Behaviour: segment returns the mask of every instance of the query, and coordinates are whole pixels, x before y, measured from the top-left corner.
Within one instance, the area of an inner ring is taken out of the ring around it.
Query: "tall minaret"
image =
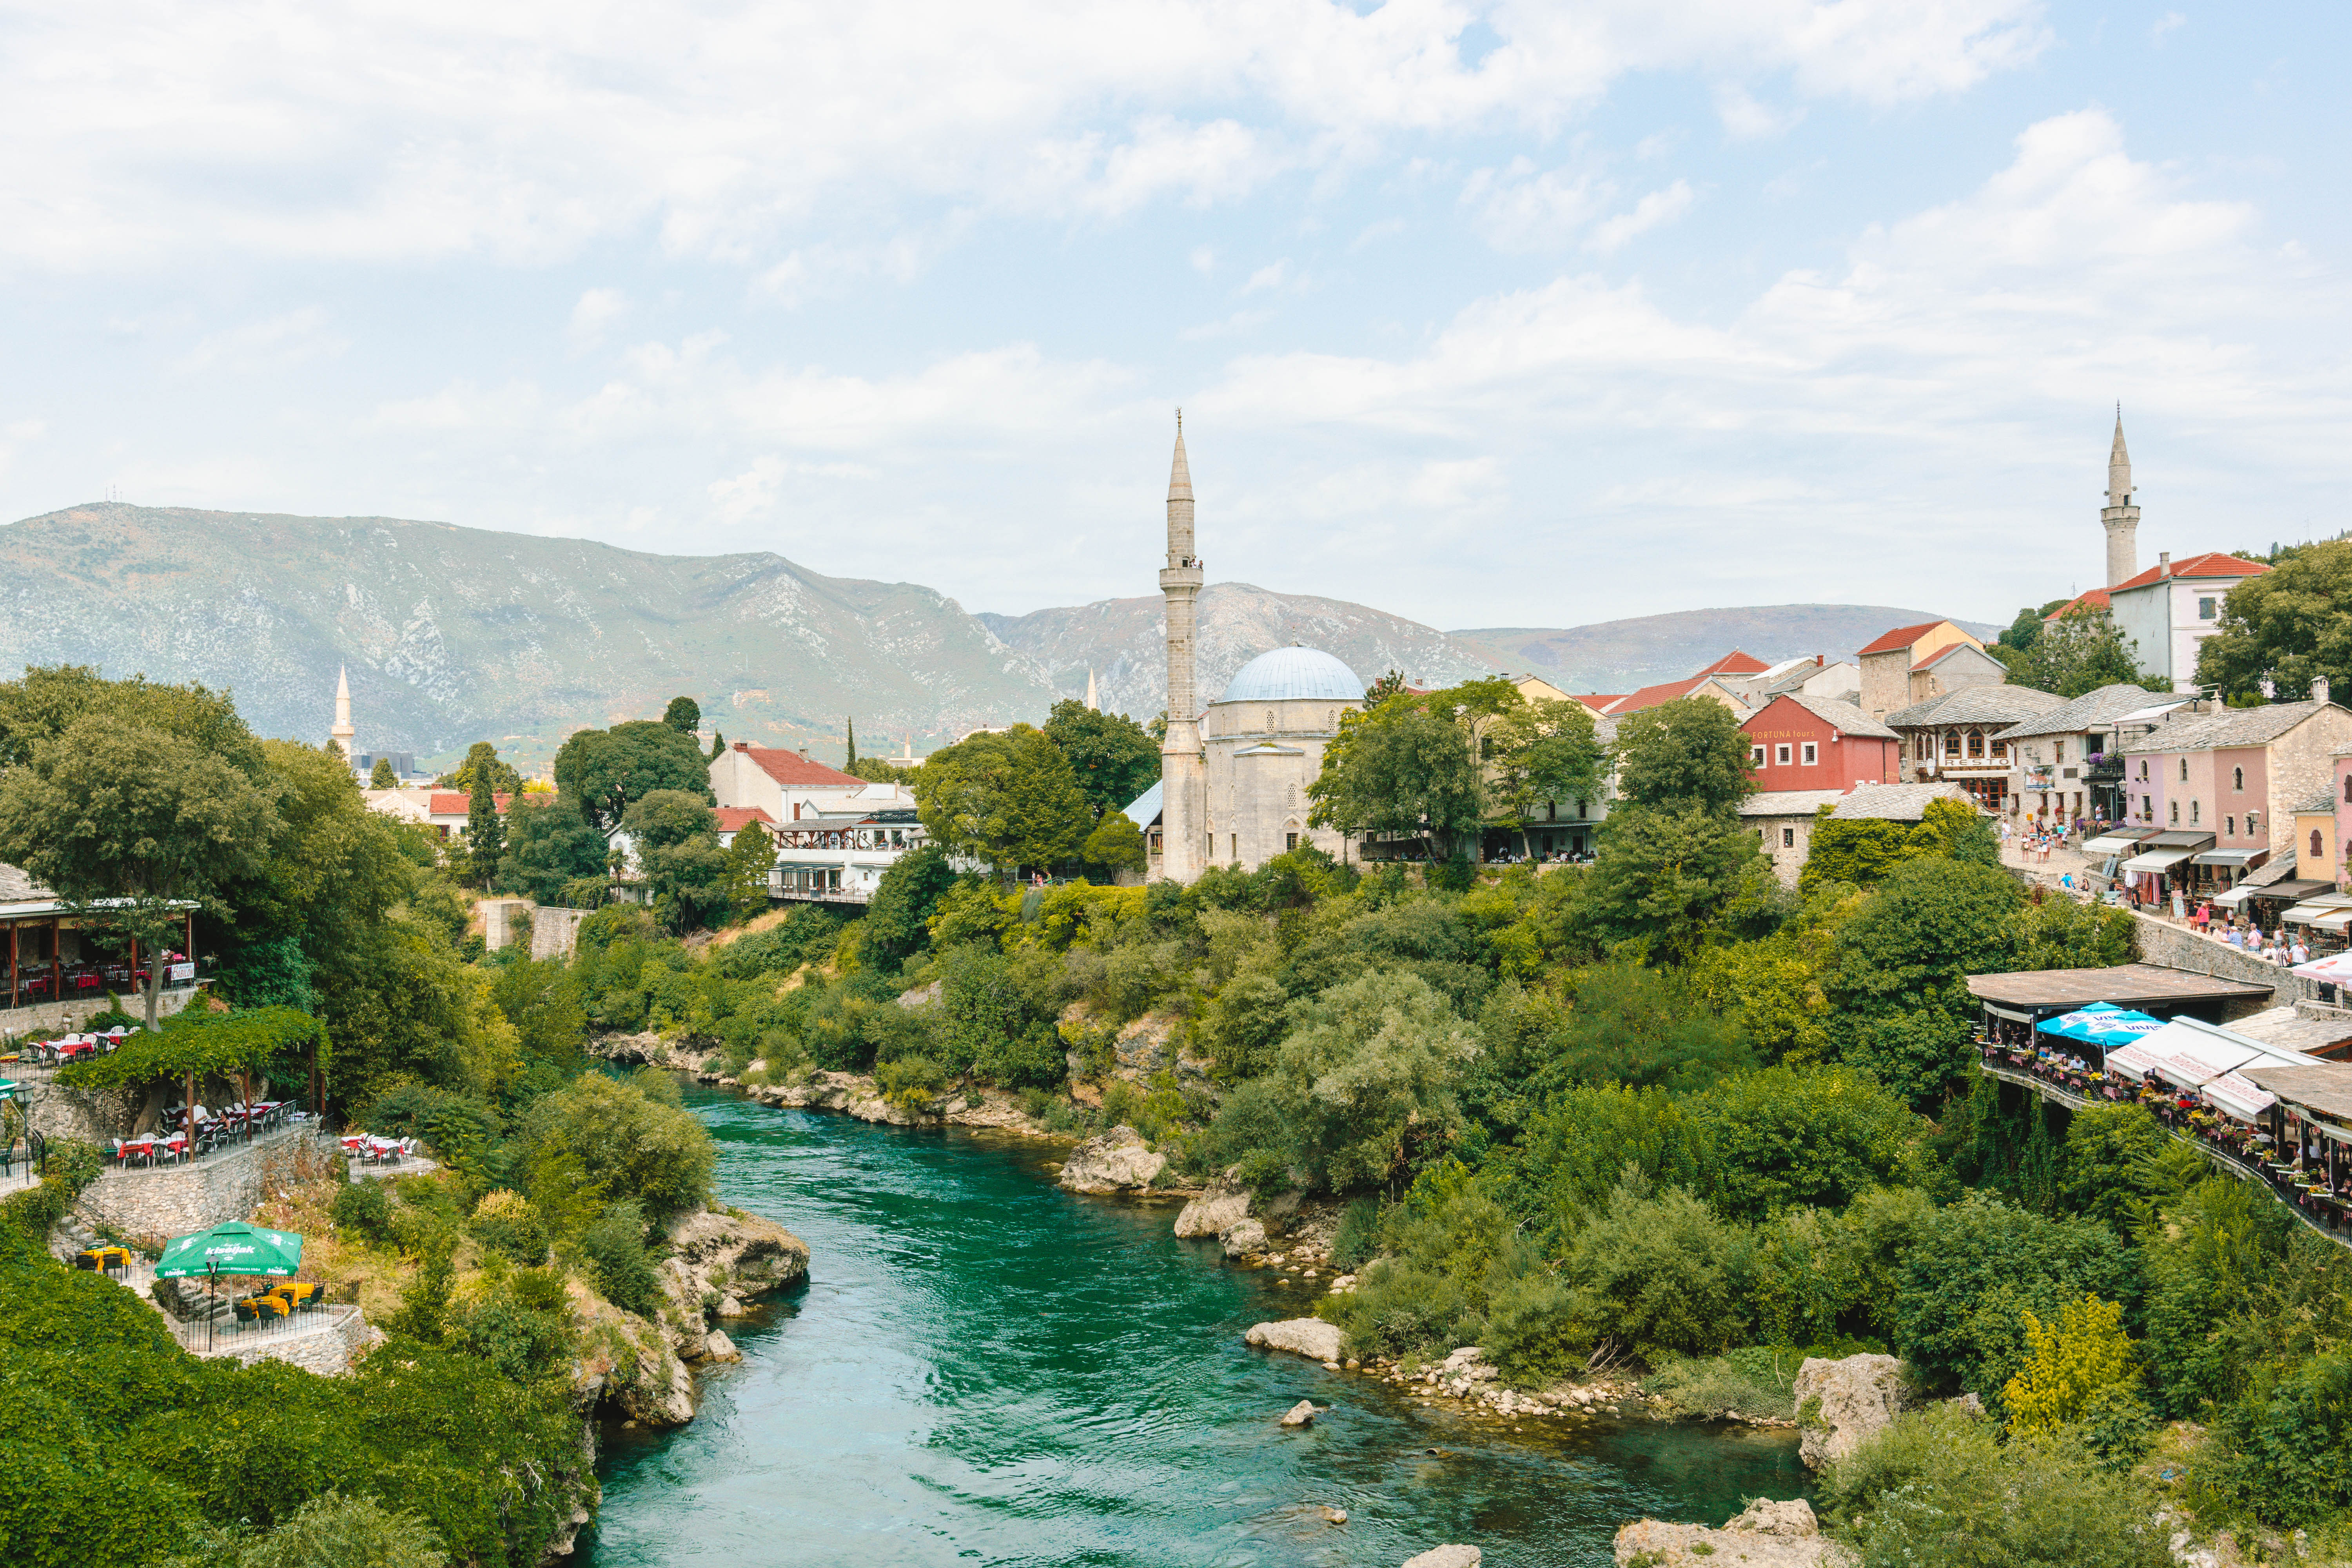
[[[1090,667],[1088,672],[1088,682],[1086,698],[1086,707],[1092,711],[1099,711],[1097,688],[1095,670]]]
[[[1162,876],[1187,885],[1199,878],[1209,859],[1205,769],[1199,732],[1200,706],[1195,685],[1195,605],[1203,583],[1203,569],[1195,552],[1193,498],[1179,411],[1167,508],[1167,556],[1159,579],[1164,595],[1168,669],[1168,721],[1162,746]]]
[[[347,764],[354,762],[356,754],[353,749],[354,729],[352,719],[351,697],[347,677],[347,669],[339,668],[335,721],[331,731],[331,738],[342,749]]]
[[[2119,403],[2110,458],[2107,504],[2100,513],[2106,535],[2106,583],[2110,588],[2126,581],[2137,573],[2136,532],[2140,514],[2139,508],[2133,503],[2131,468],[2121,422]]]

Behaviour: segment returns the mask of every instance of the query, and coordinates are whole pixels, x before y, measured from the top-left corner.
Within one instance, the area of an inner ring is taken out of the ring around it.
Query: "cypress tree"
[[[854,769],[858,759],[855,738],[854,719],[845,716],[846,745],[846,752],[845,763],[845,772]]]
[[[504,826],[497,812],[489,768],[477,769],[468,803],[467,845],[475,885],[485,889],[491,886],[504,851]]]

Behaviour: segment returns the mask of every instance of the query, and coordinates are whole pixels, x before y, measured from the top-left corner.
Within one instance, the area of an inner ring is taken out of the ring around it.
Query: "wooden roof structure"
[[[1971,975],[1967,982],[1970,994],[1986,1005],[2022,1016],[2070,1011],[2098,1001],[2142,1011],[2201,1004],[2231,1003],[2267,998],[2273,994],[2271,988],[2157,964],[2140,963],[2110,967],[2021,972]]]

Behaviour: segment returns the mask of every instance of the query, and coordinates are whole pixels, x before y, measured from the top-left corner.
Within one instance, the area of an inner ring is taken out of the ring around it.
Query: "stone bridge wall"
[[[530,900],[509,899],[484,900],[479,903],[486,950],[498,951],[515,942],[523,917],[530,921],[530,955],[535,960],[572,956],[575,949],[579,925],[590,911],[534,904]]]
[[[83,1192],[75,1207],[86,1221],[152,1245],[224,1222],[249,1218],[270,1186],[297,1178],[308,1168],[342,1161],[340,1146],[309,1128],[281,1128],[235,1150],[215,1152],[190,1162],[149,1169],[109,1170]]]
[[[2272,995],[2231,1004],[2225,1011],[2224,1023],[2274,1006],[2290,1005],[2307,989],[2305,983],[2284,969],[2212,938],[2201,936],[2187,929],[2133,911],[2139,948],[2144,961],[2191,973],[2271,988]]]

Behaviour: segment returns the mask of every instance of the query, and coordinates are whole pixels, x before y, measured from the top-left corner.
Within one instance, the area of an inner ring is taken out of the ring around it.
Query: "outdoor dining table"
[[[125,1163],[134,1155],[153,1162],[159,1143],[168,1155],[175,1157],[186,1152],[187,1141],[184,1134],[176,1134],[167,1139],[151,1137],[124,1140],[121,1147]]]

